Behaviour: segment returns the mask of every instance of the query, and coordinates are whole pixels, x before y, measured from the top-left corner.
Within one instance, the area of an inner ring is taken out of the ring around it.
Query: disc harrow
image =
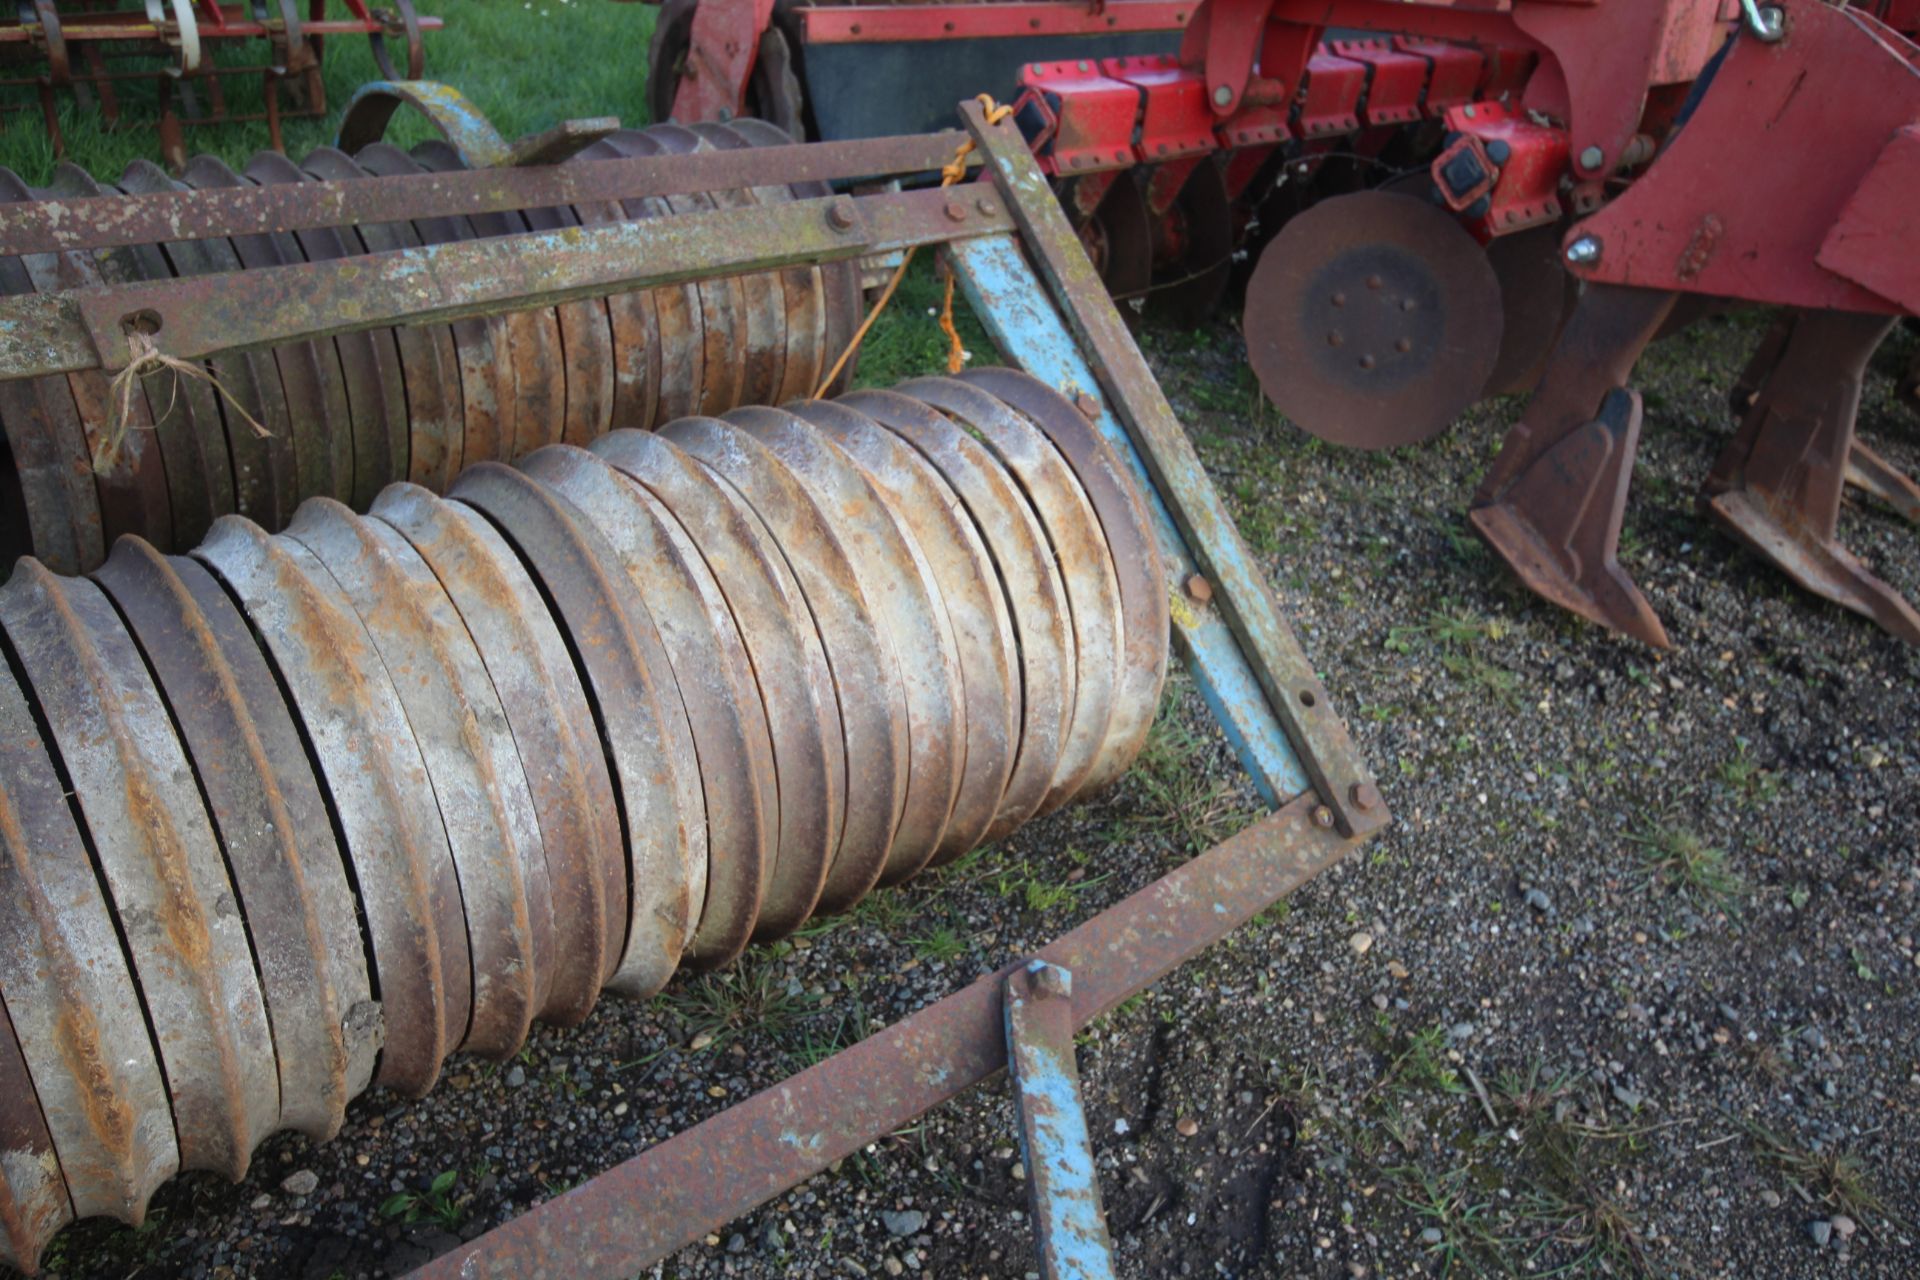
[[[514,461],[552,443],[584,444],[616,428],[651,429],[675,418],[811,395],[859,320],[857,266],[843,261],[750,273],[441,323],[345,332],[197,362],[207,381],[163,368],[141,374],[123,403],[109,376],[97,371],[0,383],[0,417],[15,481],[0,488],[1,557],[32,554],[61,573],[93,570],[122,534],[135,534],[163,551],[189,549],[223,514],[239,514],[272,531],[284,528],[301,502],[325,495],[362,512],[387,485],[404,480],[440,493],[464,467],[487,460]],[[16,296],[335,261],[394,250],[787,202],[818,193],[803,184],[229,236],[16,255],[0,259],[0,293]],[[260,152],[239,173],[211,155],[194,158],[177,181],[149,162],[135,161],[111,188],[66,164],[43,191],[0,168],[0,201],[46,203],[184,191],[210,192],[450,173],[467,167],[459,149],[439,138],[406,150],[375,142],[354,155],[323,147],[296,163],[275,152]],[[567,162],[750,149],[788,141],[759,120],[733,124],[602,131]],[[127,427],[116,456],[97,470],[91,463],[117,418]]]
[[[1024,373],[983,370],[820,402],[691,418],[468,466],[441,498],[407,481],[386,487],[363,517],[324,493],[305,501],[280,534],[228,514],[186,555],[125,535],[90,577],[64,577],[28,557],[0,592],[0,838],[5,844],[0,991],[10,1018],[0,1064],[32,1088],[9,1090],[10,1123],[39,1158],[5,1166],[6,1262],[29,1269],[60,1224],[100,1213],[138,1224],[153,1188],[180,1169],[244,1176],[253,1149],[278,1128],[330,1137],[350,1100],[372,1085],[423,1094],[453,1051],[509,1058],[535,1021],[577,1023],[601,990],[650,995],[683,963],[711,967],[924,868],[1116,778],[1142,746],[1166,669],[1166,631],[1150,625],[1166,589],[1141,496],[1069,401]]]

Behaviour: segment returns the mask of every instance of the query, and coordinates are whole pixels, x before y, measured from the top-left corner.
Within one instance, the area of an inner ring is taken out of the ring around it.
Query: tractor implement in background
[[[271,7],[257,0],[250,6],[210,0],[146,0],[138,6],[121,0],[23,0],[12,19],[0,21],[1,113],[38,109],[57,158],[66,154],[58,113],[65,97],[99,113],[108,128],[124,124],[127,89],[143,81],[156,87],[159,145],[170,170],[178,174],[186,164],[185,126],[265,121],[274,151],[282,149],[282,121],[326,116],[328,110],[321,70],[327,40],[351,36],[366,36],[379,72],[391,79],[420,79],[424,65],[423,34],[443,26],[440,17],[419,18],[410,0],[393,0],[390,7],[370,7],[365,1],[279,0]],[[258,114],[235,113],[228,100],[227,81],[258,80],[262,106]],[[265,61],[242,63],[224,55],[246,45],[258,46]],[[32,94],[32,105],[17,99],[22,89]]]
[[[272,508],[278,528],[229,512],[172,554],[128,533],[82,578],[22,558],[0,596],[0,933],[0,1073],[7,1081],[0,1202],[5,1261],[29,1270],[63,1223],[93,1215],[140,1223],[153,1189],[184,1168],[243,1176],[256,1145],[282,1127],[325,1139],[366,1088],[423,1093],[454,1051],[510,1056],[535,1022],[578,1023],[603,990],[643,996],[683,965],[711,967],[1119,778],[1149,732],[1173,642],[1273,814],[1044,949],[1046,981],[977,984],[471,1243],[437,1266],[458,1275],[627,1275],[993,1072],[1019,1054],[1030,1160],[1089,1159],[1076,1136],[1063,1038],[1340,858],[1388,821],[1379,793],[1018,131],[969,105],[963,133],[804,145],[691,131],[619,133],[606,121],[507,144],[460,117],[418,157],[377,144],[308,161],[319,182],[267,161],[254,181],[126,182],[139,193],[20,201],[0,211],[0,256],[15,287],[0,302],[0,410],[10,431],[52,403],[84,439],[80,387],[204,366],[222,380],[204,405],[235,439],[230,396],[303,377],[343,396],[345,412],[295,421],[295,457],[325,461],[336,484],[434,440],[366,408],[397,368],[408,391],[513,380],[512,432],[486,401],[499,452],[437,461],[445,495],[406,480]],[[944,255],[1007,365],[817,400],[812,356],[796,398],[766,331],[818,341],[833,271],[922,245]],[[1047,1257],[1100,1234],[1084,1184],[1034,1177]],[[853,186],[945,164],[970,139],[985,163],[974,179],[943,191]],[[638,350],[587,381],[546,364],[557,349]],[[386,85],[349,124],[371,130],[395,102],[445,102],[430,86]],[[654,409],[618,429],[573,407],[605,404],[608,386]],[[156,233],[176,272],[55,269],[151,255]],[[742,370],[723,405],[692,366]],[[463,168],[461,155],[530,158],[518,167]],[[677,329],[660,318],[678,300],[704,323]],[[660,424],[671,381],[689,416]]]

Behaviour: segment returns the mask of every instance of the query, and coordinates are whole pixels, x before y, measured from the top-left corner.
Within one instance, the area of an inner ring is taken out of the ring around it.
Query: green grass
[[[1730,864],[1726,850],[1708,844],[1693,831],[1670,824],[1648,824],[1631,838],[1640,850],[1647,881],[1693,898],[1700,905],[1732,910],[1746,891],[1746,884]]]
[[[418,12],[445,17],[446,27],[425,37],[425,76],[460,89],[508,139],[543,130],[564,119],[614,115],[630,126],[648,122],[644,98],[646,50],[657,12],[655,6],[590,0],[427,0],[415,0]],[[109,182],[134,158],[159,159],[154,90],[135,83],[123,89],[123,127],[109,131],[95,110],[84,110],[63,94],[60,118],[70,160]],[[288,154],[298,158],[316,145],[331,144],[341,111],[360,84],[380,77],[365,40],[341,38],[328,42],[323,67],[329,112],[325,119],[288,120],[284,127]],[[0,135],[0,162],[34,185],[45,184],[56,161],[37,109],[7,114]],[[264,122],[188,128],[188,154],[209,152],[237,166],[269,141]],[[255,113],[263,106],[258,83],[235,78],[225,86],[231,111]],[[431,135],[420,118],[396,117],[390,138],[405,146]],[[228,55],[253,64],[264,60],[261,48],[248,42]]]

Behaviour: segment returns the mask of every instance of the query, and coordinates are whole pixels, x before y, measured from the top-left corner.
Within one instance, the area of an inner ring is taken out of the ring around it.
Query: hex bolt
[[[1097,418],[1100,411],[1100,404],[1093,396],[1085,392],[1080,392],[1075,397],[1074,404],[1084,417],[1091,419]]]
[[[1786,31],[1784,11],[1778,6],[1770,4],[1760,5],[1751,0],[1744,0],[1743,7],[1749,28],[1762,43],[1774,43],[1784,38]]]
[[[1587,171],[1595,171],[1601,168],[1605,159],[1605,152],[1598,145],[1590,145],[1582,150],[1578,158],[1580,167]]]
[[[1589,235],[1583,235],[1571,243],[1565,251],[1566,262],[1574,266],[1596,266],[1600,260],[1602,247],[1598,239]]]
[[[1315,807],[1312,813],[1312,821],[1315,826],[1324,830],[1333,829],[1335,820],[1333,812],[1327,805],[1320,805]]]
[[[1352,785],[1349,790],[1349,798],[1354,808],[1364,812],[1373,810],[1379,802],[1379,793],[1373,783],[1359,782]]]
[[[827,222],[831,228],[838,231],[851,230],[855,222],[854,210],[850,201],[843,199],[831,204],[826,214]]]
[[[1035,997],[1043,999],[1071,997],[1071,972],[1059,966],[1035,959],[1029,966],[1029,972],[1032,977],[1032,991]]]
[[[967,215],[966,207],[958,200],[948,200],[944,206],[945,216],[950,220],[956,222],[964,221]]]
[[[1210,582],[1203,576],[1197,573],[1189,576],[1185,584],[1185,588],[1189,596],[1201,603],[1207,603],[1212,599],[1213,589]]]
[[[982,216],[991,217],[996,214],[997,208],[993,201],[983,197],[976,201],[975,208]]]
[[[1224,107],[1231,103],[1234,95],[1231,87],[1225,84],[1217,85],[1213,92],[1213,101],[1217,106]]]

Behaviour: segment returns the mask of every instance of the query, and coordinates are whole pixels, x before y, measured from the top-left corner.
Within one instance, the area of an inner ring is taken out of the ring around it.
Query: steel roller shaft
[[[439,493],[468,465],[516,460],[550,443],[584,444],[615,429],[651,429],[675,418],[810,395],[861,319],[857,265],[845,261],[682,284],[455,322],[341,334],[206,360],[210,383],[163,368],[140,376],[123,399],[104,372],[0,382],[0,563],[30,553],[58,572],[91,572],[122,534],[136,534],[163,551],[190,549],[222,515],[240,514],[272,532],[285,528],[301,501],[326,495],[361,511],[389,484],[406,480]],[[0,258],[0,294],[12,295],[271,268],[433,244],[787,201],[820,193],[802,185],[582,205]],[[172,191],[357,180],[462,168],[460,156],[443,141],[403,150],[378,142],[352,155],[321,147],[299,162],[262,151],[239,173],[212,156],[196,157],[178,182],[149,162],[135,161],[111,187],[64,163],[43,191],[0,168],[0,202],[149,195]],[[781,145],[790,139],[762,121],[615,131],[581,150],[567,162]],[[91,461],[118,414],[128,429],[112,463],[96,472]]]
[[[364,517],[324,491],[302,504],[279,534],[226,514],[188,555],[124,535],[90,577],[66,577],[27,557],[0,595],[0,1129],[0,1260],[30,1271],[62,1224],[96,1214],[138,1224],[154,1187],[186,1168],[243,1176],[257,1144],[282,1127],[327,1139],[365,1088],[424,1094],[452,1052],[510,1057],[535,1021],[577,1024],[604,990],[645,997],[685,964],[707,968],[948,858],[1120,775],[1143,744],[1167,669],[1167,586],[1142,497],[1103,438],[1054,390],[1020,372],[985,370],[780,409],[752,408],[536,447],[517,465],[472,459],[441,496],[406,481],[375,493]]]

